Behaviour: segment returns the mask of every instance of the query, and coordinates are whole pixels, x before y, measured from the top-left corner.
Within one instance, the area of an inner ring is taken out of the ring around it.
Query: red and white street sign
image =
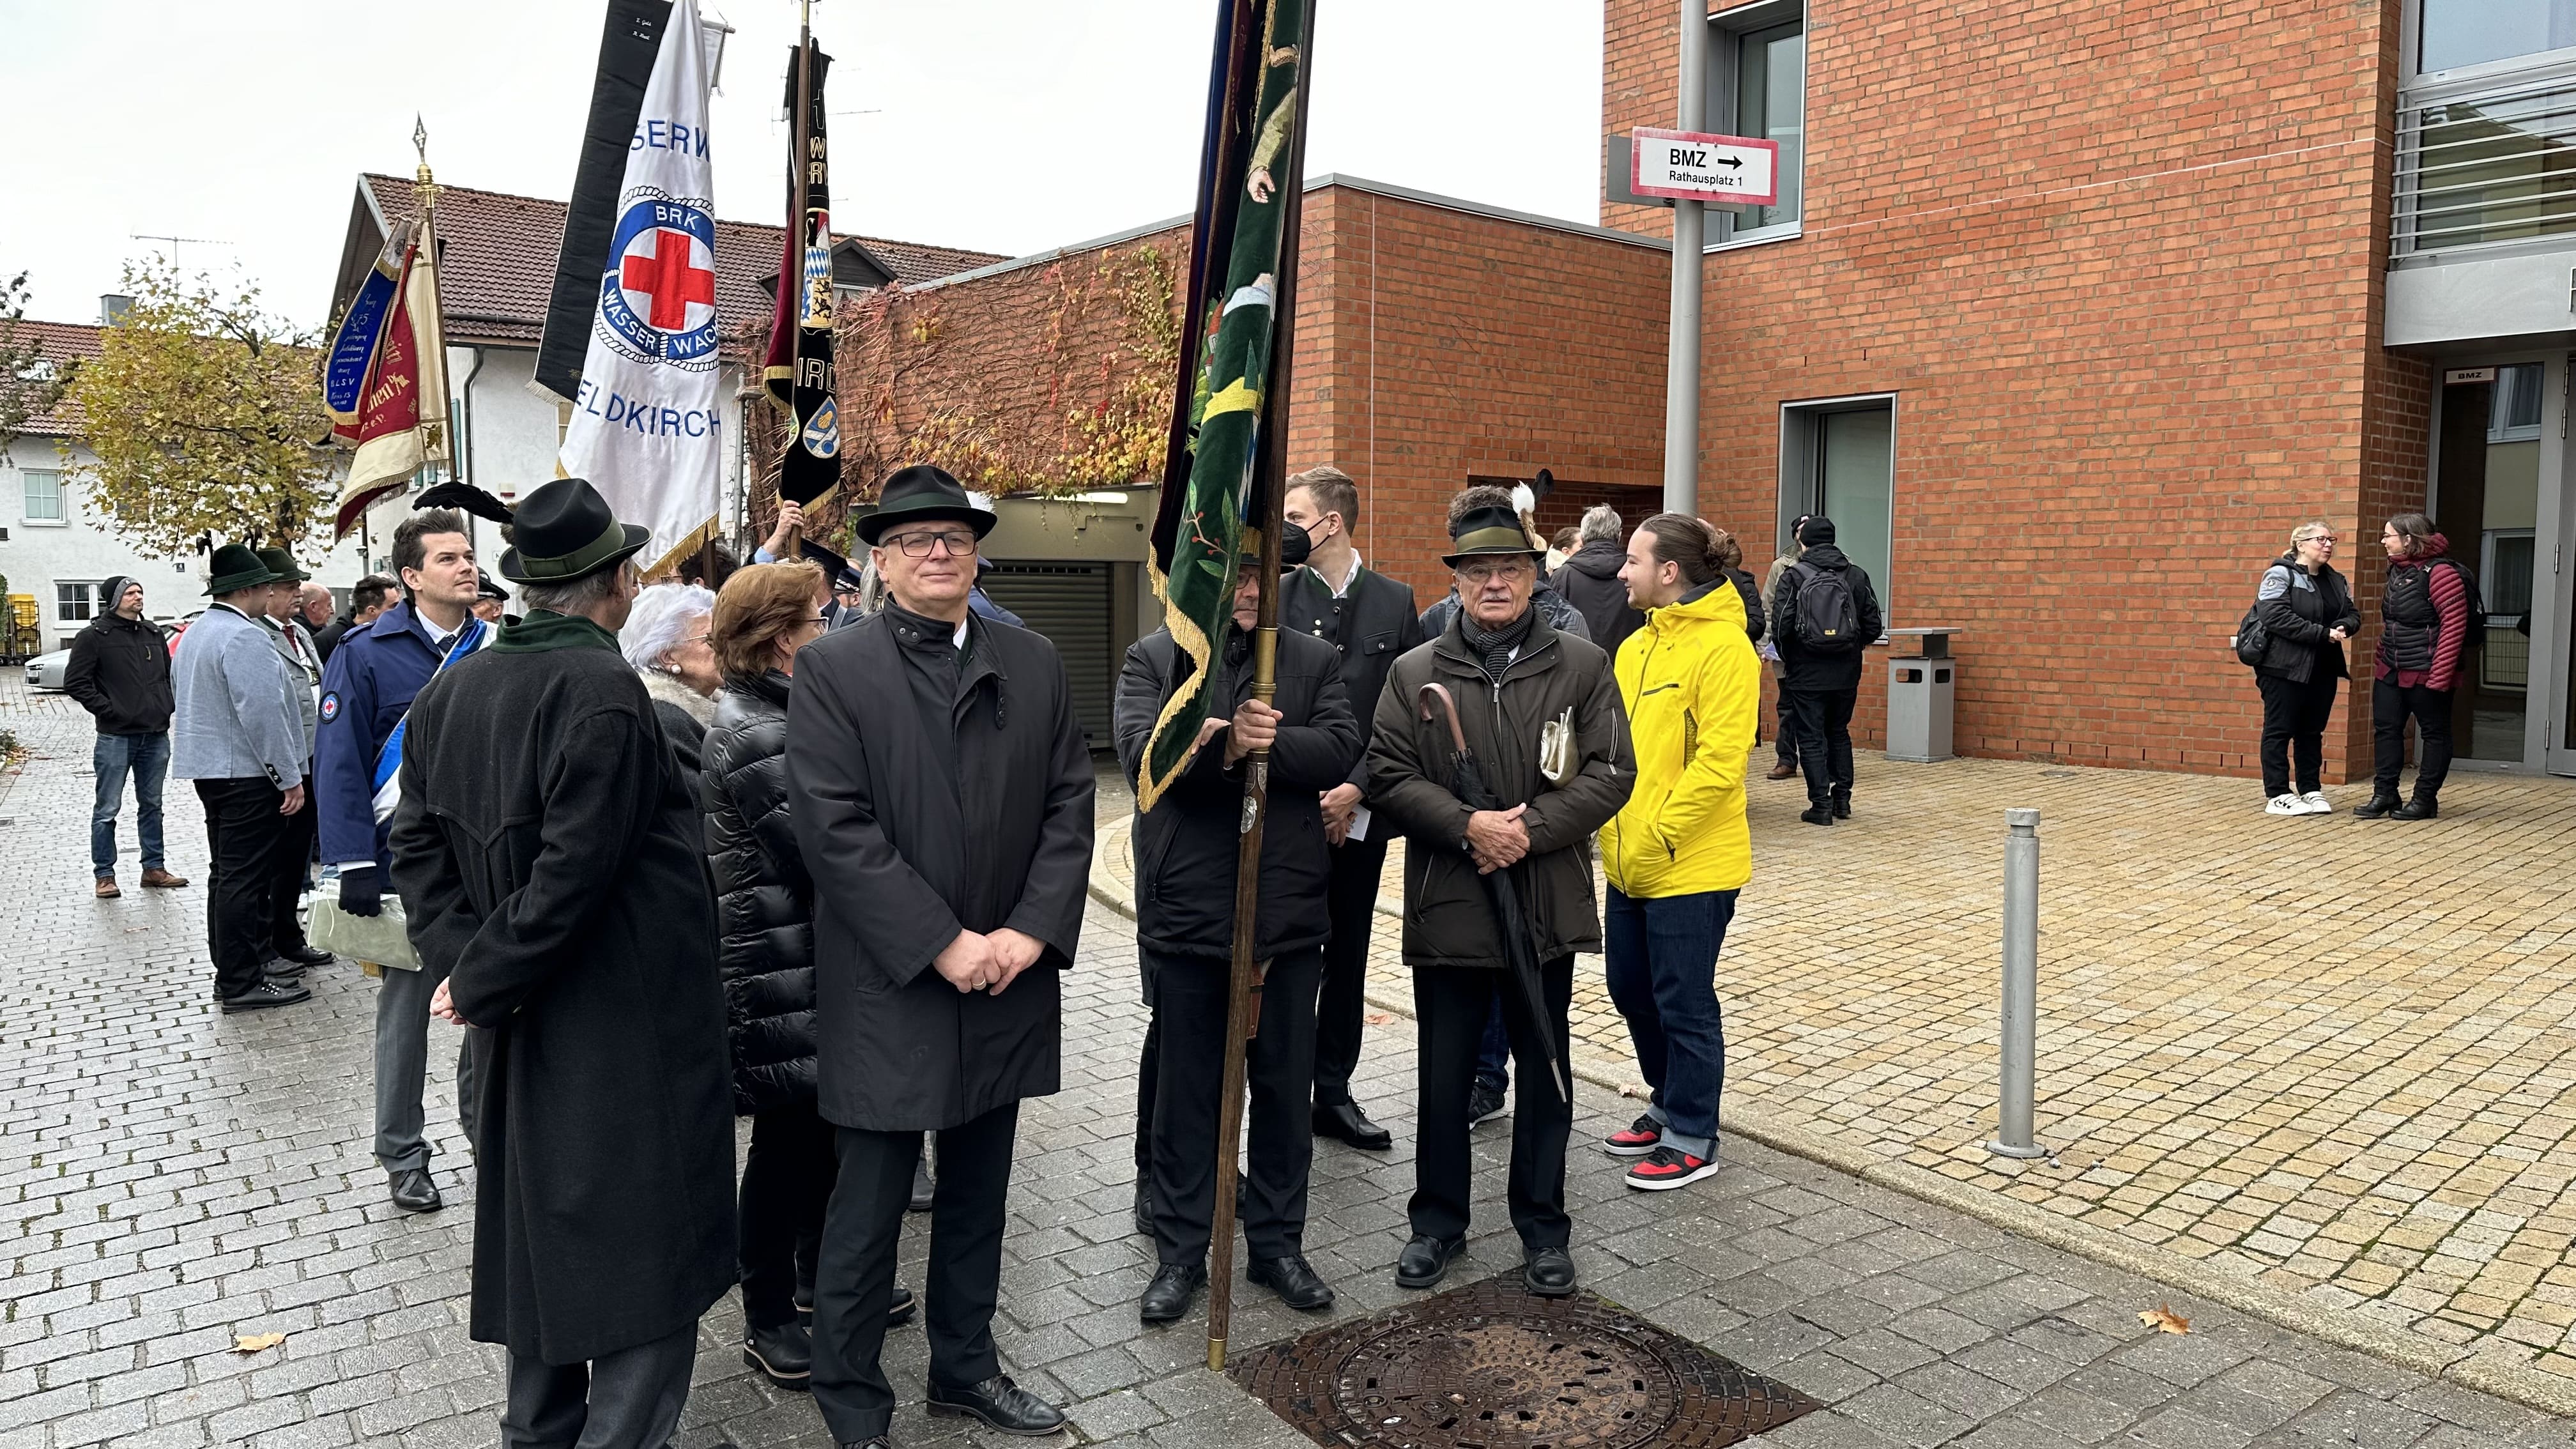
[[[1652,128],[1636,128],[1632,133],[1632,174],[1630,188],[1637,195],[1733,204],[1775,205],[1778,146],[1776,141]]]

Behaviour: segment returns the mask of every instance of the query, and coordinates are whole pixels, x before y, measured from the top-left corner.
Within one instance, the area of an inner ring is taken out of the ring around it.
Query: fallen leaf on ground
[[[1632,1082],[1621,1085],[1620,1094],[1623,1098],[1646,1100],[1651,1098],[1653,1089],[1642,1083]]]
[[[2159,1331],[2174,1334],[2186,1334],[2190,1331],[2189,1320],[2173,1312],[2168,1305],[2160,1305],[2157,1309],[2142,1311],[2137,1315],[2144,1324]]]
[[[255,1354],[280,1345],[286,1340],[287,1335],[281,1331],[263,1334],[237,1336],[234,1351],[240,1354]]]
[[[1392,1013],[1380,1012],[1366,1013],[1365,1019],[1368,1024],[1375,1025],[1383,1025],[1391,1023],[1394,1019]]]

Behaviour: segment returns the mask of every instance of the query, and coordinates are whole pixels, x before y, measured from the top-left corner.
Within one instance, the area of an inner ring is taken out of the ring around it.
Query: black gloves
[[[353,869],[344,867],[339,877],[339,905],[342,911],[355,916],[374,917],[381,915],[380,893],[377,868],[372,865]]]

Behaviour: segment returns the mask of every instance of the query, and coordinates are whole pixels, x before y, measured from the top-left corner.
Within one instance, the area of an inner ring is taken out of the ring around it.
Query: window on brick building
[[[1761,0],[1713,16],[1708,127],[1716,132],[1771,140],[1779,144],[1777,203],[1767,207],[1712,207],[1712,245],[1795,233],[1802,211],[1806,71],[1803,4],[1798,0]]]
[[[2419,0],[2418,72],[2436,72],[2576,47],[2576,0]]]
[[[1898,591],[1893,576],[1894,397],[1879,395],[1783,405],[1779,527],[1784,541],[1798,516],[1823,513],[1835,523],[1837,547],[1869,574],[1884,613],[1892,624]]]

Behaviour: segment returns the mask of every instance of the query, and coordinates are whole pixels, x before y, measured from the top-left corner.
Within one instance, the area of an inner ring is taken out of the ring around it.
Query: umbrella
[[[1539,1024],[1538,1037],[1549,1071],[1549,1078],[1567,1104],[1573,1104],[1567,1068],[1558,1060],[1546,1026],[1548,1016],[1534,949],[1514,878],[1507,867],[1482,874],[1504,945],[1509,976],[1530,1020]],[[1466,744],[1454,699],[1445,685],[1426,682],[1417,692],[1418,713],[1425,723],[1434,720],[1434,702],[1445,715],[1453,747],[1450,757],[1452,794],[1472,810],[1498,810],[1507,808],[1487,781],[1479,761]]]

